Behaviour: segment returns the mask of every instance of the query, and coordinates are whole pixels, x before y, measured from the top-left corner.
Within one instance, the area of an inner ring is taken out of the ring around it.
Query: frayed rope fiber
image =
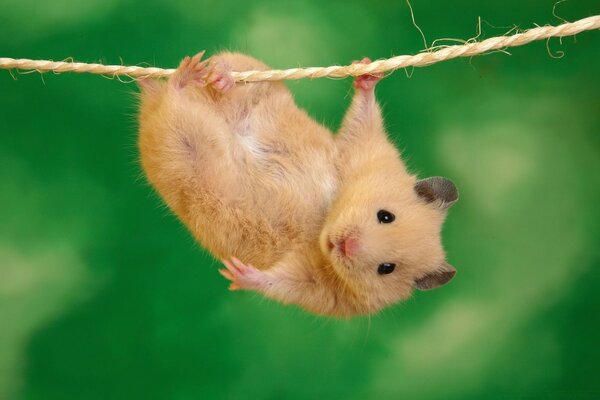
[[[521,46],[534,41],[556,37],[572,36],[584,31],[600,29],[600,14],[557,26],[542,26],[509,36],[502,36],[494,37],[478,42],[467,43],[463,45],[443,46],[435,51],[424,51],[415,55],[403,55],[375,61],[369,64],[356,64],[345,66],[316,67],[261,71],[240,71],[231,73],[234,80],[238,82],[248,82],[290,80],[327,77],[338,78],[368,74],[382,73],[408,67],[421,67],[460,57],[469,57],[507,48]],[[0,58],[0,68],[7,69],[16,69],[43,72],[67,72],[88,73],[115,76],[125,76],[133,78],[165,78],[174,73],[176,69],[164,69],[153,67],[125,66],[94,64],[60,61]]]

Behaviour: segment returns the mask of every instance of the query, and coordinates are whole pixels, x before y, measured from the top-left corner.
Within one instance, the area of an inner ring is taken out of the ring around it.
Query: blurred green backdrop
[[[450,212],[443,237],[450,261],[460,271],[453,283],[434,292],[423,293],[372,318],[357,318],[347,321],[327,320],[244,293],[228,293],[226,282],[216,272],[218,264],[197,246],[142,178],[137,159],[135,85],[91,75],[18,74],[0,70],[0,399],[295,399],[318,398],[371,399],[600,399],[599,363],[600,293],[600,33],[586,32],[575,37],[538,42],[500,54],[452,61],[390,76],[377,88],[389,129],[412,169],[422,175],[447,175],[457,182],[463,198]],[[417,52],[424,46],[404,1],[324,1],[62,0],[46,1],[0,0],[0,56],[61,60],[71,56],[80,61],[175,66],[182,57],[206,48],[210,54],[227,48],[247,52],[276,67],[342,64],[368,55],[372,59]],[[446,37],[469,39],[477,34],[477,17],[482,16],[482,37],[498,36],[511,28],[560,23],[552,14],[553,0],[485,2],[414,1],[415,15],[428,40]],[[289,83],[300,105],[331,129],[336,129],[349,102],[350,80],[320,80]],[[556,12],[569,21],[600,13],[597,0],[560,2]]]

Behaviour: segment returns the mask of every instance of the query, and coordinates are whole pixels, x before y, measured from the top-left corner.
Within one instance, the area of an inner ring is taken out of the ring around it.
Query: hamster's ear
[[[442,209],[446,209],[448,208],[458,201],[459,195],[458,190],[452,181],[443,177],[431,177],[426,179],[418,180],[413,188],[417,194],[428,203],[433,203]]]
[[[413,286],[417,289],[422,290],[427,290],[434,289],[447,283],[453,278],[456,273],[456,269],[444,261],[440,267],[435,271],[424,276],[418,279],[416,279]]]

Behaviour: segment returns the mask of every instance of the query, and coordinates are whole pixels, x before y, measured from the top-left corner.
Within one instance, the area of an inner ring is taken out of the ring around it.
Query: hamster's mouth
[[[329,252],[332,252],[335,247],[334,243],[330,240],[332,239],[327,239],[327,248]]]

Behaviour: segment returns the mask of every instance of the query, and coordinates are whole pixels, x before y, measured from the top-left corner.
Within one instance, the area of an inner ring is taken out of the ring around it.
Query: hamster
[[[354,96],[338,133],[334,135],[297,106],[289,90],[280,82],[234,83],[230,71],[268,70],[262,62],[243,54],[225,52],[203,61],[203,52],[191,58],[186,57],[168,81],[140,80],[139,141],[142,167],[149,181],[201,245],[222,261],[225,267],[219,271],[230,282],[230,290],[251,290],[285,304],[295,304],[315,314],[338,317],[373,314],[385,307],[409,297],[414,289],[433,289],[450,281],[457,271],[446,262],[440,234],[448,208],[458,200],[458,190],[450,180],[438,177],[419,180],[406,169],[397,150],[388,139],[373,89],[382,76],[365,75],[354,80]]]

